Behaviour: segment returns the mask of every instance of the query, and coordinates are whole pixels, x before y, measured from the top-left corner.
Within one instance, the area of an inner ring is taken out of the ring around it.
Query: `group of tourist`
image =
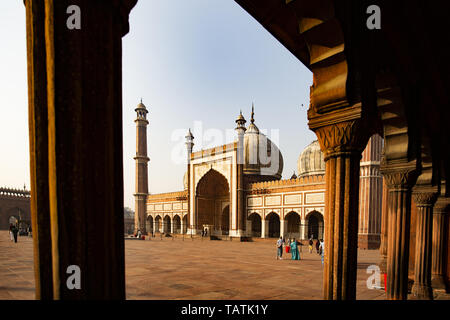
[[[9,229],[10,241],[15,241],[13,242],[17,243],[19,231],[20,231],[18,225],[16,224],[10,224]],[[27,226],[29,227],[25,230],[25,234],[31,237],[31,234],[32,230],[31,226]],[[22,236],[22,233],[21,234]]]
[[[291,252],[291,260],[300,260],[300,254],[301,250],[302,242],[298,241],[294,238],[290,239],[291,238],[285,239],[281,236],[277,241],[277,255],[276,260],[282,260],[283,249],[284,247],[287,253]],[[316,251],[322,258],[322,265],[323,263],[324,247],[324,243],[323,239],[319,239],[321,240],[316,240]],[[312,236],[309,240],[309,253],[312,253],[314,242]]]
[[[316,240],[315,245],[316,253],[320,255],[322,255],[322,254],[324,247],[324,240],[322,239],[318,240]],[[312,253],[314,245],[314,241],[312,237],[309,240],[309,253]]]

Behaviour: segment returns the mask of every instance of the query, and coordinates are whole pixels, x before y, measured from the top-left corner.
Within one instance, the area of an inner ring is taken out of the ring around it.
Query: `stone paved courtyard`
[[[245,300],[260,299],[321,299],[322,266],[319,255],[307,253],[307,248],[303,247],[300,261],[289,260],[291,254],[284,254],[288,259],[276,260],[273,241],[252,242],[220,241],[162,238],[154,238],[149,241],[125,240],[126,252],[126,277],[127,299],[191,299],[195,300],[206,299],[241,299]],[[7,231],[0,231],[0,299],[34,299],[34,285],[32,239],[22,236],[17,244],[10,242]],[[365,282],[369,276],[366,272],[367,266],[377,263],[379,258],[378,251],[370,250],[361,250],[359,254],[357,299],[384,299],[383,290],[368,290]]]

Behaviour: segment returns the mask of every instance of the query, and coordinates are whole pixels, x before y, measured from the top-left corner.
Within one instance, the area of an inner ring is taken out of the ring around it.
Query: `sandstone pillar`
[[[383,165],[382,172],[389,190],[388,203],[388,228],[387,241],[388,245],[387,252],[387,263],[386,267],[387,271],[387,298],[391,300],[398,300],[407,299],[408,287],[408,274],[409,252],[411,201],[411,189],[417,179],[416,162],[411,163],[400,163],[388,165]]]
[[[386,267],[387,259],[387,241],[388,219],[388,199],[389,191],[385,179],[383,178],[382,208],[381,231],[380,254],[381,258],[380,259],[380,268],[382,275],[387,273]]]
[[[280,236],[283,237],[284,237],[287,232],[287,220],[281,220],[280,218]]]
[[[304,240],[308,239],[307,238],[307,221],[306,219],[302,219],[301,221],[300,230],[301,239]]]
[[[358,238],[358,212],[360,160],[362,152],[366,145],[370,135],[366,131],[359,120],[355,119],[323,126],[313,129],[317,136],[323,152],[326,165],[326,190],[324,222],[325,226],[324,239],[325,246],[323,291],[325,299],[334,300],[356,299],[357,252]]]
[[[440,291],[445,290],[445,242],[447,238],[447,233],[445,229],[445,217],[448,213],[450,206],[450,198],[439,197],[436,203],[433,211],[432,244],[432,288]]]
[[[184,230],[185,226],[184,225],[184,220],[185,219],[181,218],[180,229],[180,234],[184,234],[185,233]]]
[[[122,38],[129,30],[128,15],[137,0],[124,0],[112,1],[24,0],[26,11],[29,117],[31,203],[34,250],[36,299],[125,299],[125,289],[123,193],[122,111]],[[67,8],[76,3],[81,11],[81,29],[69,29],[67,23]],[[81,274],[81,289],[71,290],[66,286],[68,266],[77,265]]]
[[[266,238],[268,237],[269,225],[269,220],[263,219],[261,224],[261,238]]]
[[[414,189],[413,193],[414,201],[417,207],[416,237],[415,254],[414,284],[412,288],[412,292],[413,296],[419,299],[433,299],[433,294],[431,285],[432,251],[432,227],[433,207],[437,197],[437,192],[431,188],[426,188],[420,187]]]

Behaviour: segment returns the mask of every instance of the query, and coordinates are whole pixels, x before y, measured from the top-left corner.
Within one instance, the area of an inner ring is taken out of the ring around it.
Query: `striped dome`
[[[325,164],[323,154],[321,151],[319,143],[317,140],[315,140],[305,148],[299,157],[297,164],[298,167],[299,177],[318,174],[325,174]]]

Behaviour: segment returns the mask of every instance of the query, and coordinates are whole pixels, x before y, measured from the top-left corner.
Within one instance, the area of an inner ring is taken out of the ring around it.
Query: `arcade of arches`
[[[448,247],[449,174],[450,64],[447,51],[442,49],[442,30],[448,30],[446,15],[450,10],[450,4],[418,1],[381,1],[383,28],[371,31],[366,25],[366,10],[371,1],[253,0],[234,0],[313,73],[307,126],[316,133],[325,164],[322,176],[304,168],[310,176],[281,180],[282,156],[271,159],[279,164],[274,172],[268,172],[261,163],[249,165],[241,160],[251,150],[258,149],[259,132],[253,122],[247,128],[243,116],[236,119],[237,142],[215,148],[213,152],[192,152],[193,138],[187,135],[188,158],[187,187],[184,191],[163,195],[148,195],[146,174],[148,158],[141,147],[135,157],[138,174],[136,197],[136,226],[145,231],[147,215],[151,215],[158,226],[179,212],[181,229],[197,233],[196,185],[212,166],[225,177],[229,186],[229,235],[239,237],[247,236],[247,222],[254,222],[253,212],[273,220],[271,227],[277,228],[275,213],[282,218],[293,210],[300,215],[300,226],[312,210],[323,214],[325,247],[323,286],[324,299],[356,299],[357,246],[359,241],[380,241],[382,271],[387,273],[387,299],[408,299],[408,265],[414,259],[412,295],[420,299],[433,299],[432,290],[443,290],[449,279]],[[122,38],[130,31],[128,17],[137,0],[83,1],[83,28],[75,33],[67,29],[65,23],[68,1],[25,1],[26,9],[31,187],[31,208],[36,270],[36,298],[41,299],[125,299],[125,274],[123,228],[122,75]],[[374,173],[383,182],[383,203],[381,216],[375,217],[372,209],[360,211],[360,201],[382,184],[369,182]],[[57,267],[74,264],[85,270],[82,290],[68,290],[65,284],[65,268]],[[362,162],[363,152],[375,133],[384,140],[382,159]],[[145,145],[146,113],[141,106],[137,108],[138,146]],[[280,233],[286,230],[284,219],[279,219]],[[415,242],[410,246],[410,233],[415,230]],[[267,224],[261,219],[261,237]],[[277,149],[271,146],[271,153],[278,154]],[[165,213],[157,219],[156,212]]]

